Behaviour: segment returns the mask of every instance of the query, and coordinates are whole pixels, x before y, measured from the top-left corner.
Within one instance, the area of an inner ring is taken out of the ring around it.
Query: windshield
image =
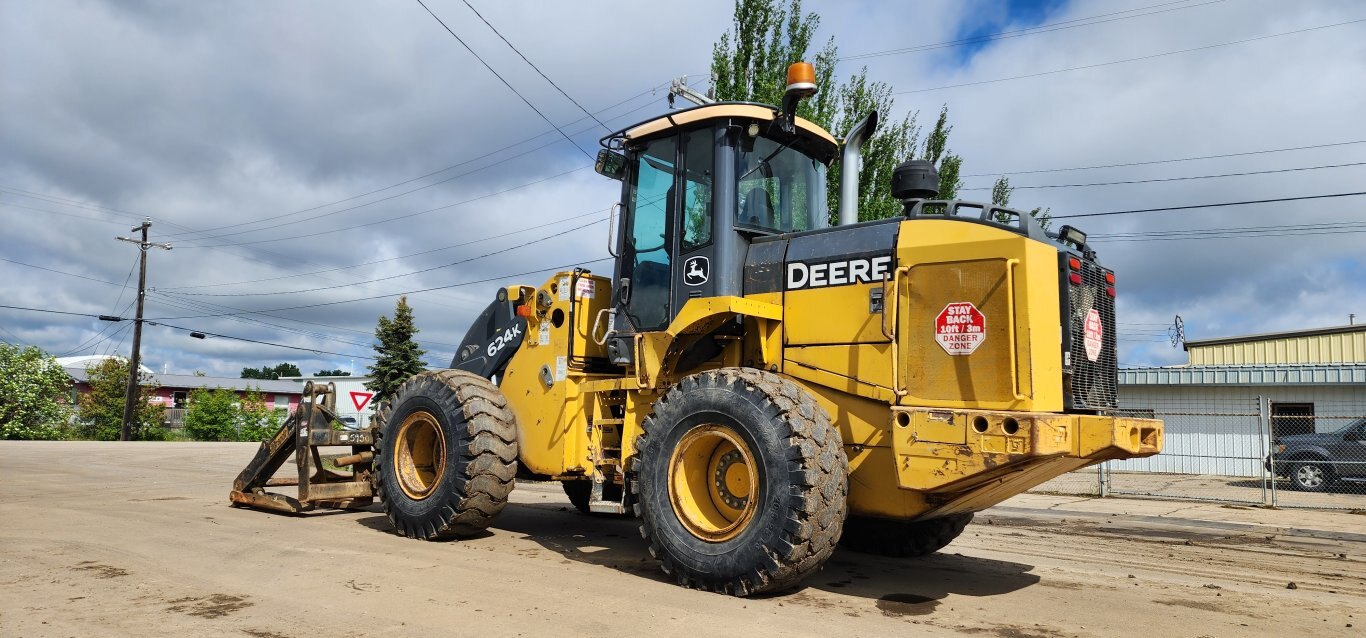
[[[797,149],[763,137],[755,138],[752,150],[740,150],[736,174],[740,176],[737,192],[736,227],[774,233],[808,230],[822,226],[827,218],[826,167]]]

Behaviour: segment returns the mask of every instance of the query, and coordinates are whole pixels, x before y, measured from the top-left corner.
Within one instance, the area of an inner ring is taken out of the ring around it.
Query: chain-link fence
[[[1185,397],[1146,398],[1147,407],[1126,406],[1122,415],[1163,419],[1166,428],[1163,453],[1150,458],[1113,461],[1058,477],[1034,491],[1095,496],[1135,496],[1289,507],[1366,510],[1366,405],[1357,402],[1360,396],[1348,401],[1289,402],[1260,397],[1215,396],[1208,393],[1203,398]]]

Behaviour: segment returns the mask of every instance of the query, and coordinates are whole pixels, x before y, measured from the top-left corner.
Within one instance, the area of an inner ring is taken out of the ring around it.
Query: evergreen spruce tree
[[[422,357],[425,353],[412,338],[418,331],[414,325],[412,311],[404,296],[398,300],[393,320],[385,316],[379,316],[375,338],[380,342],[374,348],[378,354],[377,360],[369,368],[373,380],[366,383],[366,388],[376,393],[374,401],[379,402],[390,398],[408,377],[426,370]]]

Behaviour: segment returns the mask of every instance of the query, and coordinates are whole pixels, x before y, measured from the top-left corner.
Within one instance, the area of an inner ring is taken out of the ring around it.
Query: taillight
[[[1068,264],[1070,269],[1078,272],[1081,268],[1081,261],[1074,257],[1068,259]]]
[[[1116,296],[1116,290],[1114,286],[1109,286],[1106,290],[1107,295],[1112,298]]]
[[[1105,279],[1107,283],[1113,286],[1116,282],[1114,274],[1111,272],[1106,272]]]
[[[1078,273],[1071,273],[1069,277],[1070,282],[1074,285],[1081,285],[1083,282],[1082,276]]]

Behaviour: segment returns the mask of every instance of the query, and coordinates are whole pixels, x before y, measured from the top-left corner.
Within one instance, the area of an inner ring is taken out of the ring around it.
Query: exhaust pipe
[[[858,223],[858,191],[860,168],[860,158],[862,146],[873,135],[878,123],[878,113],[875,109],[850,129],[845,138],[841,161],[842,165],[839,202],[838,207],[838,225],[846,225]]]

